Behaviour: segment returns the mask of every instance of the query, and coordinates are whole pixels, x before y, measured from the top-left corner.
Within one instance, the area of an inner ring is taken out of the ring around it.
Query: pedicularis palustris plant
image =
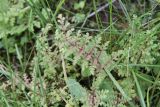
[[[115,105],[119,103],[114,101],[118,98],[122,105],[127,102],[127,98],[134,97],[136,96],[135,92],[133,88],[134,84],[129,84],[132,80],[131,78],[127,78],[126,77],[127,81],[122,81],[121,84],[124,85],[123,89],[128,91],[128,95],[119,93],[119,92],[113,84],[111,80],[110,80],[106,71],[107,70],[110,72],[113,68],[119,61],[123,55],[124,51],[120,50],[116,52],[112,52],[111,54],[107,53],[108,49],[109,41],[105,43],[101,42],[102,38],[101,35],[93,36],[88,33],[84,34],[79,31],[74,30],[71,26],[69,22],[61,15],[58,16],[59,28],[55,32],[53,44],[49,46],[46,33],[43,33],[39,38],[37,42],[37,50],[41,65],[44,70],[44,76],[53,78],[52,76],[57,77],[57,74],[62,74],[60,78],[63,78],[63,73],[66,79],[61,79],[66,81],[69,91],[66,91],[72,94],[69,99],[71,99],[73,104],[70,105],[76,105],[76,101],[73,100],[74,96],[81,104],[82,102],[84,106],[94,106],[101,105],[106,106]],[[80,77],[81,79],[88,78],[91,82],[89,87],[83,87],[75,80]],[[48,32],[50,25],[49,23],[43,32]],[[122,88],[118,85],[122,93],[124,92]],[[55,80],[59,86],[61,83]],[[74,69],[78,67],[79,72]],[[115,79],[112,75],[110,78]],[[65,67],[62,63],[61,62],[65,63]],[[61,71],[56,70],[59,68]],[[62,57],[60,57],[63,56],[63,60]]]

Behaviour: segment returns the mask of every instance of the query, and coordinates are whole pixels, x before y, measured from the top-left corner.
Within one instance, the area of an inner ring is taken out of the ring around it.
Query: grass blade
[[[142,107],[146,107],[146,106],[143,95],[142,94],[141,88],[136,76],[134,72],[135,71],[132,71],[133,77],[135,81],[138,93],[140,98],[140,102]]]

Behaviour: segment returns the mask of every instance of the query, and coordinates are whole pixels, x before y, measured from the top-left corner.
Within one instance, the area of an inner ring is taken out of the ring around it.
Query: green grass
[[[134,2],[119,0],[116,6],[113,0],[107,0],[103,1],[93,0],[90,3],[85,0],[85,6],[77,9],[74,8],[75,3],[81,6],[80,2],[73,0],[70,1],[64,0],[53,1],[49,0],[41,0],[37,1],[33,0],[23,0],[16,3],[10,2],[10,4],[6,4],[6,2],[0,2],[0,6],[3,5],[3,9],[9,7],[7,15],[5,11],[0,11],[0,103],[2,107],[42,107],[59,107],[63,106],[68,107],[80,107],[81,104],[85,107],[92,107],[94,104],[103,107],[117,106],[130,107],[153,107],[159,107],[160,101],[160,74],[159,70],[160,66],[160,52],[159,54],[160,44],[159,31],[160,25],[159,23],[160,19],[154,8],[156,1],[152,2],[146,2],[145,6],[140,7],[139,5],[145,1],[138,0],[139,6]],[[82,22],[74,22],[75,14],[84,14],[85,17]],[[67,81],[71,78],[76,85],[74,91],[73,86],[67,85]],[[108,7],[101,11],[96,11],[105,4],[108,3]],[[87,92],[85,98],[81,98],[79,93]],[[66,19],[56,17],[61,13]],[[23,25],[27,28],[25,29],[20,28],[19,25]],[[81,30],[81,36],[79,36],[78,30]],[[24,13],[20,10],[25,10],[26,7],[27,9]],[[89,37],[84,33],[89,32]],[[11,6],[15,14],[10,10]],[[96,13],[91,17],[87,17],[94,13]],[[16,9],[21,11],[16,13]],[[70,30],[72,28],[76,29],[74,31]],[[87,97],[88,101],[84,100]],[[68,22],[71,22],[69,26]]]

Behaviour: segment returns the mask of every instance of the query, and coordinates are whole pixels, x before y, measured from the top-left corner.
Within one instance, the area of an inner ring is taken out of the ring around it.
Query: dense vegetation
[[[0,106],[3,107],[160,107],[160,22],[160,1],[158,0],[0,0]]]

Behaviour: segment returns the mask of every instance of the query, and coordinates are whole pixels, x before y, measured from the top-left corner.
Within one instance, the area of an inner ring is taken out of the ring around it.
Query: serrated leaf
[[[67,81],[67,85],[72,96],[79,100],[84,99],[87,97],[87,91],[84,89],[86,88],[84,88],[74,79],[68,79]]]

